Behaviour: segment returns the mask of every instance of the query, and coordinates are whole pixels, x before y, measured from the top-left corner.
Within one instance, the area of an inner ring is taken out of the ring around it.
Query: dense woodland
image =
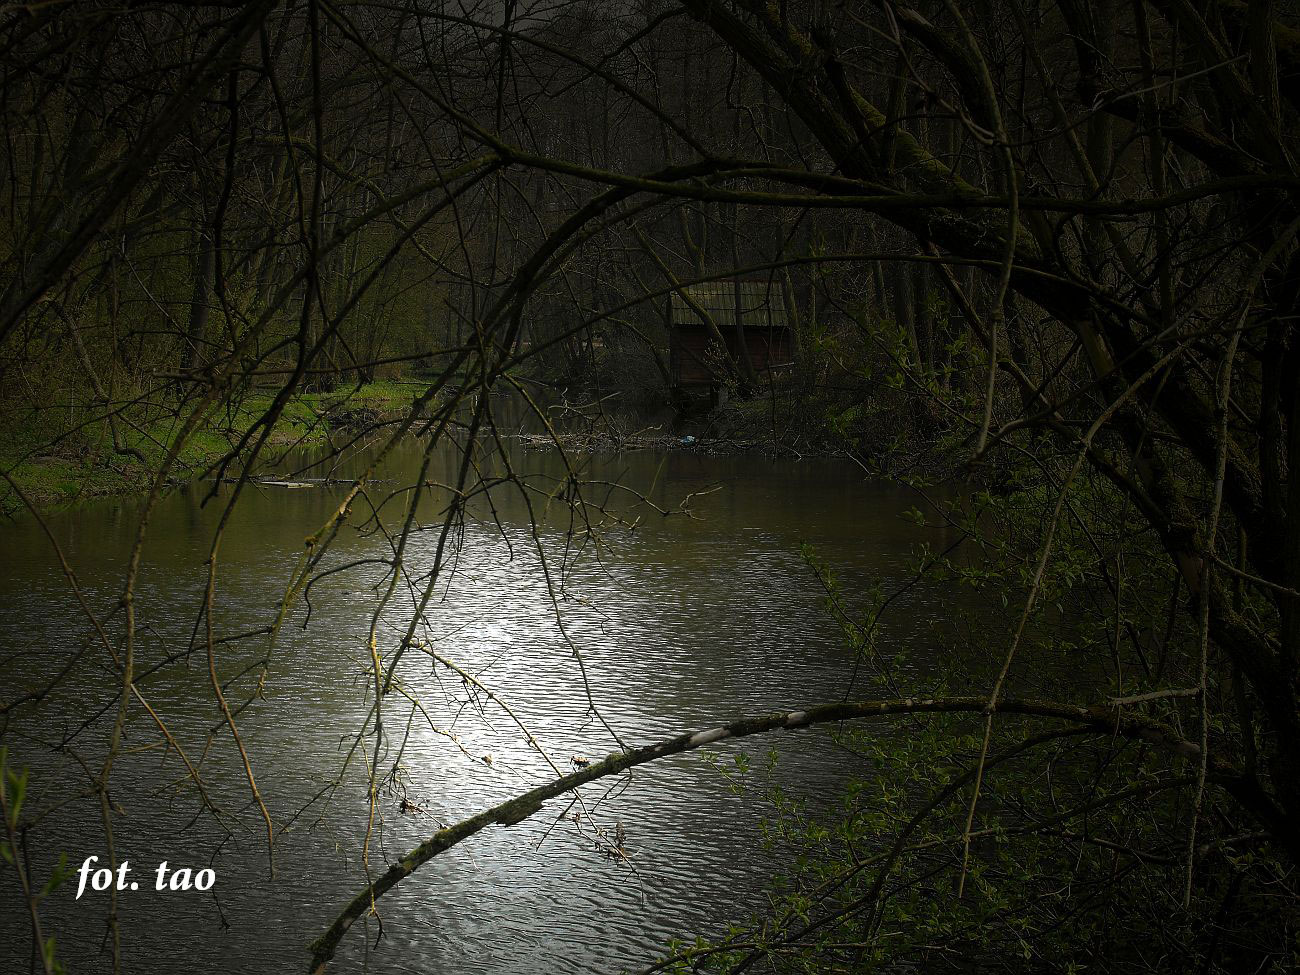
[[[578,475],[554,487],[494,480],[477,461],[497,431],[493,393],[564,405],[590,432],[662,413],[708,421],[672,388],[664,308],[691,283],[741,278],[778,284],[793,336],[794,366],[759,375],[715,324],[715,384],[730,390],[730,423],[773,448],[841,452],[878,475],[963,485],[947,516],[979,558],[927,553],[916,573],[978,592],[1001,621],[978,674],[917,675],[892,668],[877,638],[890,593],[841,591],[832,566],[807,556],[863,669],[852,700],[725,726],[729,737],[830,721],[892,801],[854,806],[835,831],[804,836],[802,867],[733,938],[644,960],[667,971],[1291,971],[1300,956],[1300,336],[1300,12],[1281,0],[919,0],[912,2],[276,0],[112,3],[88,0],[0,8],[0,473],[14,518],[41,518],[51,470],[121,478],[143,493],[137,545],[113,607],[87,606],[68,563],[68,619],[93,634],[74,659],[51,661],[49,685],[24,693],[0,680],[0,735],[12,738],[4,801],[4,883],[20,891],[38,945],[44,876],[13,855],[41,830],[18,800],[19,729],[38,721],[43,697],[88,654],[113,659],[115,720],[86,750],[85,779],[111,836],[113,774],[125,731],[167,738],[200,794],[204,773],[136,687],[135,641],[149,610],[132,599],[152,509],[179,481],[216,476],[235,485],[209,502],[230,509],[278,450],[320,427],[363,423],[378,456],[409,435],[456,445],[464,459],[429,513],[416,490],[381,488],[400,511],[378,601],[410,598],[411,631],[391,646],[371,641],[373,718],[359,738],[378,758],[402,660],[472,495],[513,488],[599,516]],[[383,895],[443,849],[583,784],[702,744],[688,736],[595,763],[444,832],[348,891],[302,964],[324,972],[354,920],[384,909]],[[368,516],[365,475],[350,485],[246,651],[265,654],[338,537]],[[224,759],[247,771],[251,816],[272,849],[279,823],[238,738],[239,707],[256,682],[222,692],[213,670]],[[436,571],[408,588],[403,552],[417,528],[440,538]],[[372,383],[399,384],[401,403],[380,416],[348,405]],[[1044,689],[1030,677],[1066,648],[1078,683]],[[203,619],[219,601],[220,527],[207,554]],[[241,652],[208,628],[187,652],[198,658]],[[132,932],[111,918],[105,971]],[[909,729],[909,749],[872,736],[882,726]],[[60,970],[53,947],[33,954],[36,970]],[[557,450],[580,449],[556,426]]]

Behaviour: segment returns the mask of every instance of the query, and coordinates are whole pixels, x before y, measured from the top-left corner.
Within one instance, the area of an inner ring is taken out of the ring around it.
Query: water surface
[[[953,539],[942,529],[919,529],[902,516],[919,498],[869,481],[849,462],[651,451],[574,457],[592,480],[585,522],[549,496],[568,474],[556,452],[518,450],[509,455],[515,470],[529,473],[529,499],[508,484],[470,505],[418,636],[478,684],[412,649],[397,671],[403,692],[385,697],[380,769],[400,773],[379,798],[370,839],[373,872],[433,832],[554,775],[518,726],[523,724],[560,768],[608,754],[620,740],[632,746],[741,717],[843,698],[856,664],[822,604],[823,590],[799,554],[806,542],[835,567],[849,594],[875,580],[889,589],[906,583],[917,545],[943,547]],[[201,486],[170,495],[152,516],[137,605],[141,691],[196,762],[221,818],[204,811],[176,756],[160,750],[153,722],[133,707],[113,780],[116,854],[131,863],[142,888],[120,898],[127,971],[297,971],[306,969],[305,949],[365,879],[361,853],[368,823],[367,774],[374,736],[353,749],[373,703],[366,633],[382,587],[389,536],[364,520],[368,504],[410,484],[422,447],[413,440],[386,469],[321,568],[364,563],[320,579],[299,605],[268,656],[265,636],[216,644],[217,662],[260,788],[279,831],[270,876],[265,840],[239,758],[212,696],[203,641],[184,657],[197,631],[207,554],[227,486],[205,507]],[[740,752],[782,751],[769,783],[827,804],[855,767],[822,730],[753,739],[667,760],[585,788],[580,805],[558,799],[518,826],[490,828],[425,866],[382,900],[383,927],[358,924],[343,941],[335,971],[430,972],[640,971],[660,955],[669,939],[716,934],[764,904],[766,884],[783,851],[763,848],[759,823],[771,810],[718,773]],[[120,679],[78,611],[47,540],[33,520],[4,525],[0,591],[0,704],[43,685],[78,653],[77,663],[38,710],[11,713],[8,739],[16,760],[33,768],[28,810],[50,810],[29,836],[34,871],[43,878],[60,850],[75,863],[106,851],[96,799],[82,795],[103,758]],[[214,627],[218,640],[267,625],[307,539],[339,503],[342,487],[251,489],[237,508],[221,545]],[[49,521],[91,604],[119,638],[121,573],[137,529],[138,501],[112,501],[53,516]],[[45,904],[44,917],[71,972],[105,970],[106,893],[75,896],[75,878]],[[446,491],[431,489],[407,553],[411,579],[380,615],[380,650],[397,646],[434,557]],[[917,586],[898,600],[885,626],[884,645],[922,667],[933,641],[932,591]],[[27,924],[8,872],[0,919],[5,970],[27,959]],[[154,893],[152,868],[162,860],[217,872],[214,892]],[[660,515],[614,483],[644,491],[661,508],[676,512],[689,494],[692,514]],[[437,457],[428,481],[450,481],[456,456]],[[391,530],[400,523],[401,497],[383,506],[380,522]],[[621,834],[626,858],[611,854],[610,843]],[[605,518],[597,501],[635,528]]]

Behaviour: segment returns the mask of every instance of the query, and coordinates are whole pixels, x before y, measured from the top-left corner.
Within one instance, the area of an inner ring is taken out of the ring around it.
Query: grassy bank
[[[30,502],[43,509],[66,507],[94,498],[138,492],[148,487],[180,434],[183,412],[143,407],[119,414],[112,426],[100,416],[90,420],[74,415],[29,419],[27,427],[7,430],[0,449],[0,470],[17,483]],[[383,381],[331,391],[295,394],[276,423],[270,444],[279,451],[292,447],[312,448],[326,445],[332,431],[389,417],[404,411],[423,384],[416,382]],[[167,479],[176,484],[200,476],[226,455],[273,404],[273,392],[251,391],[230,408],[221,410],[187,438]],[[6,479],[0,479],[0,514],[11,517],[26,508]]]

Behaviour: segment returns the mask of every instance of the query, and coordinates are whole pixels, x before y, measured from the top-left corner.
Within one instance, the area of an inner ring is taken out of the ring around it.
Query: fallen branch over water
[[[320,937],[310,945],[312,975],[323,974],[345,933],[357,919],[373,909],[379,898],[426,862],[491,825],[511,826],[540,811],[544,802],[596,780],[662,758],[722,741],[770,732],[862,718],[921,713],[992,713],[1021,715],[1066,721],[1093,728],[1103,734],[1146,740],[1175,755],[1192,760],[1200,757],[1200,748],[1163,723],[1110,706],[1087,707],[1033,699],[999,700],[991,709],[987,696],[927,699],[905,698],[821,705],[812,708],[743,719],[707,730],[690,732],[641,748],[618,752],[443,829],[390,865],[387,871],[358,893]],[[1221,783],[1270,827],[1278,822],[1278,813],[1256,782],[1229,765],[1212,759],[1208,764],[1211,779]]]

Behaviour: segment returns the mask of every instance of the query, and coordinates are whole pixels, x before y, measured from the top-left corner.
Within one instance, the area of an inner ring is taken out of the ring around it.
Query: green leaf
[[[24,799],[29,776],[29,771],[25,767],[21,773],[16,774],[10,769],[8,773],[12,790],[9,813],[10,821],[16,825],[19,819],[20,812]]]
[[[46,897],[63,883],[71,872],[68,865],[66,852],[60,854],[59,862],[53,870],[50,877],[45,884],[39,896]]]

